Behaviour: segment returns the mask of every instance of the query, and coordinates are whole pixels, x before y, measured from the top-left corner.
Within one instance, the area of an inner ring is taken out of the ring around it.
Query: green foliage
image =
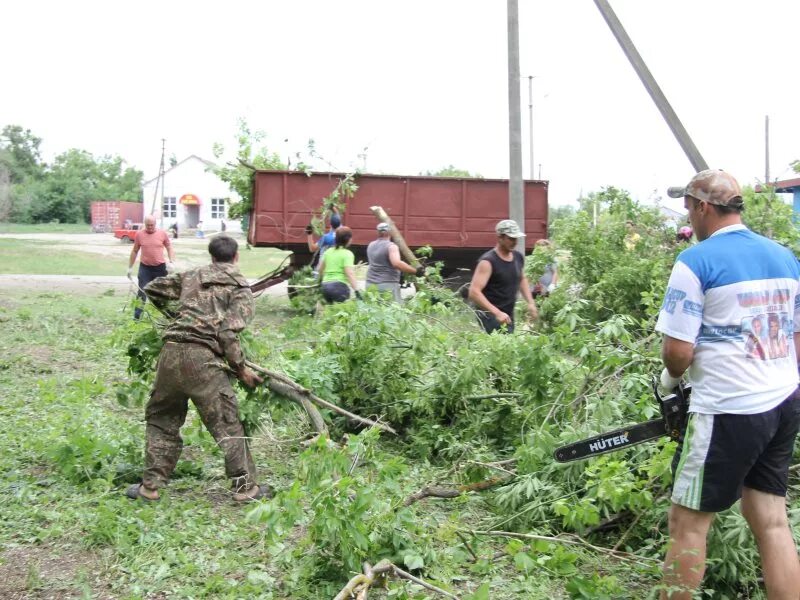
[[[531,253],[525,257],[525,273],[531,285],[535,284],[541,277],[544,273],[547,265],[557,264],[555,247],[551,244],[547,245],[536,245]]]
[[[770,238],[790,248],[797,254],[800,250],[800,234],[794,221],[793,207],[776,195],[774,186],[767,186],[766,191],[757,192],[750,186],[744,186],[743,191],[744,210],[742,214],[742,221],[755,232]]]
[[[85,150],[71,149],[57,156],[53,164],[46,167],[42,165],[37,176],[29,176],[12,188],[12,200],[11,219],[18,222],[39,223],[54,221],[74,223],[90,221],[90,202],[94,200],[118,200],[141,201],[141,190],[142,172],[130,167],[126,167],[122,158],[117,156],[104,156],[97,158]]]
[[[111,432],[99,426],[91,408],[91,400],[106,391],[103,385],[86,379],[71,382],[56,400],[54,387],[43,385],[40,389],[41,394],[52,397],[54,401],[71,409],[68,419],[64,421],[62,429],[53,432],[52,437],[43,437],[38,440],[42,454],[48,459],[63,477],[76,484],[85,483],[97,480],[104,480],[110,483],[118,480],[125,481],[138,475],[142,465],[140,441],[132,435],[128,427]]]
[[[289,297],[291,306],[302,314],[313,314],[318,303],[323,301],[323,299],[319,285],[319,279],[315,277],[310,266],[306,266],[294,272],[288,283],[290,292]]]
[[[237,138],[236,160],[214,169],[215,174],[227,184],[241,198],[241,202],[230,205],[229,218],[239,218],[251,212],[253,200],[253,175],[255,170],[264,169],[285,169],[286,166],[275,152],[271,151],[265,146],[259,146],[266,136],[263,131],[257,130],[253,132],[243,118],[239,123]],[[226,149],[221,143],[215,143],[213,149],[215,159],[222,159]]]
[[[344,446],[338,448],[325,438],[320,438],[300,456],[298,478],[289,489],[279,492],[273,499],[254,508],[247,516],[251,521],[262,525],[267,536],[267,544],[275,555],[288,554],[279,560],[291,565],[297,577],[315,577],[321,593],[332,596],[350,572],[361,570],[362,561],[387,558],[412,570],[424,568],[426,558],[433,558],[431,550],[414,539],[422,532],[416,523],[411,509],[400,506],[402,489],[397,480],[405,474],[407,468],[401,459],[384,455],[377,450],[378,430],[372,429],[348,438]],[[299,526],[303,534],[296,546],[288,552],[280,542]]]
[[[331,192],[325,197],[321,199],[319,207],[312,217],[310,222],[315,234],[320,235],[325,232],[325,220],[329,219],[334,210],[341,215],[345,214],[347,206],[347,202],[351,199],[358,189],[356,179],[360,173],[356,171],[352,173],[347,174],[342,178],[338,180],[337,184]],[[310,173],[309,169],[306,173]]]
[[[626,192],[612,187],[581,200],[581,208],[574,218],[562,220],[554,224],[556,245],[568,257],[559,267],[561,287],[569,286],[589,303],[582,305],[581,315],[591,320],[606,319],[615,314],[630,315],[638,319],[651,315],[658,306],[677,252],[682,248],[675,246],[674,232],[665,226],[656,208],[640,206]]]
[[[43,166],[41,162],[40,149],[42,139],[36,136],[28,129],[24,129],[18,125],[6,125],[0,134],[0,169],[7,169],[12,184],[19,184],[30,178],[37,179],[41,177]]]

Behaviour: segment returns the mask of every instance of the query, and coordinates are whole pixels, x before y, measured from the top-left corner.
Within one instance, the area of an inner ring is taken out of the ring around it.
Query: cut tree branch
[[[469,484],[460,485],[454,488],[450,488],[441,486],[426,486],[419,491],[409,496],[404,502],[402,506],[409,506],[418,501],[428,497],[447,498],[455,498],[472,491],[483,491],[502,484],[506,483],[512,479],[511,477],[492,477],[490,479]]]
[[[384,558],[372,568],[368,563],[364,563],[364,573],[354,576],[334,598],[334,600],[347,600],[355,596],[359,600],[366,599],[368,589],[382,576],[391,574],[395,576],[412,582],[428,590],[439,594],[452,600],[459,600],[458,597],[401,569]]]
[[[623,551],[615,550],[593,545],[578,536],[562,537],[558,537],[502,531],[476,531],[466,530],[466,532],[475,535],[493,536],[535,541],[543,541],[562,544],[583,546],[588,549],[604,554],[608,554],[621,559],[628,560],[636,562],[643,561],[650,563],[660,563],[660,560],[631,554]]]
[[[406,243],[402,235],[392,220],[382,207],[378,206],[371,206],[370,210],[380,222],[388,224],[392,240],[397,246],[404,260],[411,265],[416,267],[420,264],[419,259],[415,256]]]
[[[397,434],[396,430],[386,424],[354,414],[340,407],[317,396],[312,392],[292,380],[286,376],[277,372],[268,370],[247,360],[246,365],[253,370],[265,375],[269,378],[269,386],[271,390],[276,382],[281,384],[286,393],[281,394],[301,404],[308,411],[308,406],[312,403],[337,413],[361,424],[378,428],[389,433]],[[310,418],[315,422],[316,417],[312,417],[309,411]],[[311,406],[311,408],[319,414],[315,407]],[[323,419],[320,414],[319,419]]]

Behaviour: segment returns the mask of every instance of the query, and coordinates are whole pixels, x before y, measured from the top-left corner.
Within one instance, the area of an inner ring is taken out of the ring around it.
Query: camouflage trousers
[[[238,403],[222,359],[201,344],[166,342],[159,357],[155,384],[146,408],[146,445],[143,484],[149,488],[157,489],[166,485],[175,468],[183,447],[180,429],[186,419],[189,397],[193,402],[203,423],[224,452],[226,476],[231,478],[234,491],[244,491],[256,482],[256,471],[241,422],[238,417]]]

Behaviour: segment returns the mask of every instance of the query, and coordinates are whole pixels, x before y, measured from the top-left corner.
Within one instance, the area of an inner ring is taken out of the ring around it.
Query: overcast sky
[[[415,174],[451,164],[490,177],[508,177],[508,128],[506,2],[481,0],[298,0],[245,2],[12,0],[3,4],[3,30],[0,39],[4,83],[0,98],[0,125],[20,124],[42,137],[45,160],[73,146],[98,154],[118,154],[151,178],[157,174],[162,138],[167,139],[167,155],[212,157],[212,144],[220,140],[231,150],[238,117],[268,133],[267,144],[283,156],[305,148],[308,137],[316,140],[318,152],[340,171],[359,165],[364,147],[369,172]],[[744,184],[764,180],[764,116],[771,116],[771,178],[791,177],[789,162],[800,157],[796,26],[800,21],[800,0],[609,0],[707,163],[731,171]],[[694,171],[591,0],[519,0],[523,119],[523,164],[528,178],[528,74],[534,78],[534,159],[543,179],[550,180],[550,203],[558,206],[605,185],[621,186],[643,201],[665,194],[666,186],[685,184]]]

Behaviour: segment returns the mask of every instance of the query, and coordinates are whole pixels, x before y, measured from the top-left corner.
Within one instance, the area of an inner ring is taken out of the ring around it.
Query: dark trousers
[[[222,360],[206,347],[198,344],[167,342],[161,350],[154,387],[145,411],[146,429],[145,467],[143,481],[148,488],[155,489],[165,486],[176,467],[183,446],[180,429],[186,419],[189,397],[193,402],[202,421],[224,453],[226,476],[231,479],[233,492],[241,492],[250,488],[256,481],[256,470],[238,413],[237,399]]]
[[[491,333],[494,331],[499,331],[502,333],[513,333],[514,329],[514,324],[513,320],[504,329],[502,325],[493,314],[487,311],[479,311],[475,311],[478,319],[486,333]]]
[[[322,283],[321,287],[323,298],[329,303],[343,302],[349,299],[350,295],[350,289],[348,285],[342,282],[336,281]]]
[[[140,263],[138,274],[138,285],[139,289],[137,296],[143,303],[146,302],[146,296],[143,291],[146,285],[157,278],[167,276],[168,273],[165,262],[154,266],[145,265]],[[141,304],[134,309],[134,319],[138,320],[141,316],[143,309]]]

